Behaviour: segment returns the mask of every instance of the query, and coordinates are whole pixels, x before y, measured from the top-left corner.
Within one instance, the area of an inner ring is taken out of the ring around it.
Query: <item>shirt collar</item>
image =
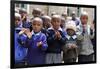
[[[52,27],[48,28],[48,30],[55,30],[53,29],[55,28]],[[58,28],[59,31],[63,31],[61,27]]]
[[[32,31],[32,35],[38,36],[39,34],[40,36],[41,31],[35,34],[33,30]]]
[[[66,37],[68,40],[72,37],[74,39],[78,38],[77,37],[76,35],[71,36],[67,35]]]

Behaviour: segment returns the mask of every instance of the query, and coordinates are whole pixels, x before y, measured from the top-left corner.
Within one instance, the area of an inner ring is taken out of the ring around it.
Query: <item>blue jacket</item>
[[[16,28],[15,31],[15,41],[14,39],[15,45],[15,63],[22,62],[23,61],[27,54],[27,49],[25,48],[21,45],[19,39],[18,41],[19,35],[18,34],[21,29],[22,28]]]
[[[45,64],[45,52],[48,46],[46,41],[46,37],[45,34],[44,34],[40,32],[36,34],[34,34],[34,31],[31,39],[30,39],[26,36],[24,35],[22,35],[21,34],[20,39],[24,46],[28,48],[27,61],[29,65],[31,64],[32,65],[41,64]],[[43,43],[42,47],[39,48],[37,45],[37,42],[39,42],[42,41]]]
[[[24,21],[23,23],[22,21],[22,27],[25,28],[30,28],[31,24],[32,23],[28,21]]]
[[[51,28],[49,28],[48,31],[48,37],[47,35],[48,39],[47,37],[48,46],[47,53],[61,53],[62,47],[65,43],[66,39],[64,31],[63,31],[60,27],[58,31],[59,31],[61,35],[61,39],[59,40],[55,39],[55,33],[53,29]]]
[[[80,25],[80,21],[76,18],[71,20],[75,21],[76,25],[76,26]]]

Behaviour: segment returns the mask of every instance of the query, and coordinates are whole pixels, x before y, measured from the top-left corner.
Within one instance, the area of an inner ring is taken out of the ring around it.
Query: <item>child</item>
[[[94,55],[93,53],[94,57],[93,59],[95,62],[96,58],[96,53],[95,55],[96,51],[96,40],[95,31],[96,33],[95,29],[95,25],[96,21],[94,19],[91,25],[90,31],[94,30],[92,31],[94,31],[94,37],[95,38],[91,39],[91,41],[93,45]],[[92,33],[91,32],[91,34],[92,34]]]
[[[60,25],[62,29],[65,29],[65,21],[66,21],[64,17],[61,17],[61,25]]]
[[[53,11],[52,13],[51,11],[51,16],[56,15],[57,15],[57,13]]]
[[[78,56],[78,41],[79,41],[76,34],[76,26],[74,21],[68,21],[67,25],[66,23],[66,28],[65,29],[67,33],[66,38],[67,39],[66,42],[65,46],[63,48],[63,57],[64,63],[71,63],[76,62],[76,60]]]
[[[64,33],[60,26],[61,22],[61,17],[58,15],[53,15],[51,21],[52,27],[50,28],[48,28],[48,36],[47,37],[48,47],[46,53],[47,51],[46,58],[46,63],[49,64],[58,63],[62,63],[61,54],[63,44],[64,46],[65,41],[66,37],[65,39]]]
[[[62,13],[62,17],[66,19],[64,20],[67,20],[67,12],[63,12],[65,13]]]
[[[22,28],[21,17],[22,16],[18,13],[15,13],[15,27],[18,28]]]
[[[34,8],[32,12],[32,18],[30,20],[32,24],[32,21],[35,17],[41,17],[42,12],[40,8]],[[32,25],[30,27],[30,31],[32,31]]]
[[[80,47],[80,51],[78,59],[79,63],[84,62],[88,62],[93,61],[93,52],[94,54],[93,46],[91,42],[91,40],[94,36],[94,32],[92,28],[90,32],[90,26],[88,24],[88,16],[87,12],[83,12],[80,17],[81,22],[82,26],[82,31],[83,29],[82,33],[82,37],[80,38],[82,38],[82,42]]]
[[[50,17],[46,15],[42,16],[43,23],[43,27],[41,31],[45,34],[47,35],[47,29],[51,27],[51,17]]]
[[[29,18],[28,20],[27,12],[23,7],[22,10],[21,8],[19,12],[21,15],[22,27],[25,28],[30,28],[31,24]]]
[[[20,43],[19,39],[18,41],[19,32],[20,32],[22,28],[19,26],[21,18],[20,14],[16,13],[15,14],[15,35],[14,33],[15,37],[15,42],[14,40],[15,44],[15,64],[19,66],[20,65],[24,65],[25,61],[26,60],[24,60],[27,54],[27,49],[23,47],[22,46]]]
[[[93,22],[92,22],[90,30],[92,31],[92,29],[95,33],[95,23],[96,23],[94,19]],[[95,39],[97,37],[95,37],[92,39],[91,39],[93,46],[94,51],[95,49],[96,43],[96,39]],[[94,35],[95,35],[95,34],[94,33]]]
[[[44,15],[43,17],[42,15],[43,23],[43,28],[47,29],[51,27],[51,17],[50,17],[46,15]]]
[[[20,32],[23,32],[24,34],[21,33],[19,39],[20,37],[20,39],[25,46],[26,47],[28,48],[27,59],[27,63],[30,65],[45,64],[45,53],[46,49],[48,46],[47,45],[46,38],[45,33],[44,35],[41,31],[43,22],[39,17],[37,17],[33,19],[32,23],[32,27],[33,29],[31,33],[30,30],[26,29],[24,29]],[[25,36],[26,33],[27,36]]]
[[[40,17],[42,12],[40,8],[34,8],[32,12],[33,18],[38,17]]]
[[[72,15],[72,20],[75,21],[76,26],[80,25],[80,21],[76,16],[76,14],[73,10],[71,17]]]

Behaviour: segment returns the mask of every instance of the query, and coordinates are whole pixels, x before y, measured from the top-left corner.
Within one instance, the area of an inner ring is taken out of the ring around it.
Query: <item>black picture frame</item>
[[[97,19],[96,17],[97,13],[96,15],[97,9],[98,8],[94,5],[89,5],[75,4],[61,3],[57,3],[43,2],[29,1],[15,1],[11,0],[10,3],[10,22],[11,20],[10,25],[10,34],[11,32],[10,37],[10,39],[11,43],[10,41],[11,46],[10,47],[11,49],[10,54],[11,52],[10,59],[11,60],[10,67],[13,68],[21,68],[34,67],[41,67],[50,66],[54,66],[67,65],[72,65],[83,64],[87,64],[96,63],[97,61],[96,57],[97,51],[96,53],[97,50],[95,46],[95,61],[91,62],[86,62],[88,63],[84,62],[86,63],[75,63],[67,64],[63,63],[59,64],[50,64],[40,65],[32,66],[34,65],[23,66],[19,67],[21,66],[18,67],[15,67],[14,62],[14,27],[15,29],[14,25],[15,27],[14,22],[15,19],[14,16],[15,2],[16,3],[20,4],[18,3],[23,4],[28,4],[41,5],[49,5],[53,6],[51,5],[56,6],[64,6],[75,7],[79,7],[90,8],[94,8],[95,11],[94,12],[95,16],[94,14],[95,20],[95,35],[96,33],[96,29],[97,21],[96,23]],[[95,44],[96,42],[96,34],[95,36]]]

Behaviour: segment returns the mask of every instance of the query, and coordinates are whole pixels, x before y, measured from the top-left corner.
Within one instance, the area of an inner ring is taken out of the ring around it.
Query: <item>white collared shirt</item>
[[[40,35],[41,31],[37,33],[34,33],[33,29],[31,33],[32,33],[32,35],[36,36]]]
[[[53,30],[55,29],[51,26],[51,27],[47,29],[49,30]],[[59,31],[63,31],[61,27],[58,28]]]
[[[66,35],[66,37],[68,40],[72,37],[74,39],[76,39],[78,37],[75,35],[72,36]]]

